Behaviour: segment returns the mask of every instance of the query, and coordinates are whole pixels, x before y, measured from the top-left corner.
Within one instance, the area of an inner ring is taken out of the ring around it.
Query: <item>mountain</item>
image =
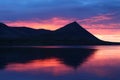
[[[71,23],[59,29],[54,32],[58,37],[57,39],[68,40],[75,41],[73,42],[77,44],[79,42],[81,44],[86,44],[87,42],[87,44],[91,43],[89,44],[97,42],[96,43],[102,42],[93,35],[83,28],[76,22],[72,22],[74,23]]]
[[[24,36],[29,37],[35,37],[36,35],[36,37],[41,35],[44,34],[51,32],[51,31],[43,29],[35,29],[24,27],[11,27],[20,33],[22,33]]]
[[[3,23],[0,23],[0,39],[5,39],[3,38],[9,39],[18,38],[18,35],[19,37],[22,36],[20,33],[10,27]]]
[[[24,27],[15,27],[7,26],[6,24],[2,23],[0,23],[0,39],[19,39],[24,38],[22,39],[32,37],[38,36],[37,37],[43,34],[45,34],[50,32],[52,31],[42,29],[38,29],[38,30],[30,28]]]
[[[82,27],[76,22],[73,22],[65,26],[54,31],[52,31],[41,29],[35,29],[24,27],[10,27],[4,24],[5,23],[0,23],[0,45],[101,45],[120,44],[120,43],[107,42],[100,40],[97,38],[92,34]]]

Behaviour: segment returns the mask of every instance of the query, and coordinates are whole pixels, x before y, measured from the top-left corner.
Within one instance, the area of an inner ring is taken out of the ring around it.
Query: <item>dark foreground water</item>
[[[120,80],[120,46],[65,46],[48,46],[24,47],[19,47],[15,46],[17,47],[1,47],[0,50],[0,80]]]

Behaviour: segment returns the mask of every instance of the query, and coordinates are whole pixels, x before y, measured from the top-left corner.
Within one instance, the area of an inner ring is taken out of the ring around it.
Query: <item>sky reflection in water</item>
[[[120,63],[120,46],[95,46],[91,48],[91,49],[83,47],[84,48],[66,48],[58,49],[60,48],[51,49],[45,48],[47,49],[31,48],[22,49],[18,48],[14,49],[15,48],[7,48],[7,50],[6,52],[6,48],[2,49],[0,49],[1,58],[0,63],[0,79],[5,80],[21,80],[19,79],[26,80],[62,80],[75,80],[79,79],[86,80],[90,79],[93,80],[118,80],[120,79],[119,74],[120,76],[120,69],[119,71]],[[30,54],[29,56],[27,55]]]

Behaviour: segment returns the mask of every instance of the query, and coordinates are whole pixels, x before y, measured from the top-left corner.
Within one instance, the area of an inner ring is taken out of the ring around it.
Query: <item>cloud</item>
[[[85,28],[88,29],[97,29],[95,28],[100,29],[120,29],[120,23],[112,22],[114,19],[114,15],[116,14],[110,13],[106,14],[104,14],[91,17],[83,19],[69,18],[55,17],[45,20],[47,19],[43,20],[40,20],[39,18],[28,20],[11,21],[7,20],[9,21],[4,21],[10,26],[25,26],[37,29],[41,28],[53,30],[57,29],[64,26],[65,25],[72,22],[77,20],[77,22]]]
[[[111,20],[112,19],[111,15],[113,14],[103,14],[105,15],[100,15],[91,17],[86,19],[78,20],[78,22],[83,23],[93,23],[102,21]]]
[[[58,17],[60,18],[57,17],[52,18],[47,20],[41,20],[37,19],[31,20],[27,21],[29,20],[21,21],[16,21],[14,22],[10,21],[6,21],[6,24],[10,26],[14,26],[15,28],[15,26],[19,27],[24,26],[36,29],[40,29],[41,28],[45,29],[54,30],[64,26],[65,25],[73,21],[71,20],[73,19],[68,19],[62,18]]]
[[[2,0],[0,4],[0,21],[8,20],[12,21],[27,20],[39,18],[41,20],[45,20],[50,19],[56,17],[72,18],[76,18],[81,19],[92,17],[96,15],[108,13],[117,12],[119,15],[120,11],[119,12],[120,4],[119,6],[120,1],[118,0]],[[120,19],[120,16],[119,17]]]
[[[80,24],[87,28],[89,28],[92,29],[90,28],[97,29],[120,29],[120,23],[118,22],[114,22],[115,18],[114,15],[116,14],[112,13],[107,13],[109,14],[104,14],[95,16],[88,18],[83,19],[81,20],[77,20]]]

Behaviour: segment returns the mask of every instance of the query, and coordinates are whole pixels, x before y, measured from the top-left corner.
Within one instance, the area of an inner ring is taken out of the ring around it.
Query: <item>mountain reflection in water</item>
[[[38,64],[39,66],[50,65],[54,65],[60,63],[58,64],[63,64],[70,67],[75,69],[79,66],[84,62],[86,61],[88,57],[89,57],[93,54],[95,50],[93,49],[88,49],[72,48],[55,48],[57,49],[51,48],[53,49],[45,48],[9,48],[5,49],[7,48],[2,48],[0,51],[0,69],[4,69],[7,65],[12,64],[16,64],[22,67],[23,66],[29,64],[33,65],[37,65]],[[24,68],[25,70],[25,67]]]
[[[95,80],[120,80],[120,76],[119,78],[120,72],[119,68],[120,66],[120,46],[96,46],[92,47],[88,46],[72,47],[52,46],[53,47],[47,46],[42,47],[44,48],[40,47],[6,47],[8,48],[4,47],[0,48],[0,79],[3,80],[90,80],[88,79]]]

